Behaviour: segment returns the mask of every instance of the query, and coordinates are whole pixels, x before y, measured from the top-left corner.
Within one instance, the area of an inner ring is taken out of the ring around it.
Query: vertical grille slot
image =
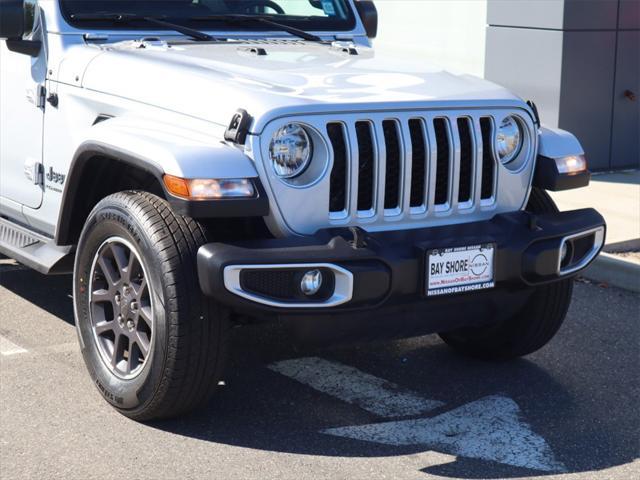
[[[451,153],[450,138],[450,134],[446,119],[442,118],[437,118],[433,121],[436,136],[437,156],[435,198],[435,205],[441,205],[446,204],[448,199],[450,160]]]
[[[347,183],[348,179],[347,164],[347,154],[345,134],[342,123],[331,123],[327,125],[327,132],[333,150],[334,162],[330,178],[330,213],[344,212],[347,207]]]
[[[358,211],[368,211],[373,209],[374,185],[375,178],[374,169],[374,152],[372,128],[371,123],[362,121],[356,123],[356,133],[359,153],[358,166],[359,175],[358,180],[358,194],[357,207]]]
[[[427,203],[425,199],[426,188],[426,144],[422,121],[418,119],[410,119],[409,124],[410,135],[412,146],[412,153],[410,203],[410,207],[419,207]]]
[[[400,200],[399,198],[400,190],[401,166],[401,148],[397,122],[393,120],[385,120],[383,123],[383,129],[386,151],[385,188],[384,209],[393,209],[398,208]]]
[[[490,117],[482,117],[480,121],[483,145],[482,170],[481,199],[485,200],[493,197],[494,193],[494,185],[495,169],[492,140],[492,122]]]
[[[458,118],[457,123],[459,135],[461,151],[460,162],[459,189],[458,201],[462,203],[470,201],[472,193],[473,157],[473,145],[471,127],[469,118]]]

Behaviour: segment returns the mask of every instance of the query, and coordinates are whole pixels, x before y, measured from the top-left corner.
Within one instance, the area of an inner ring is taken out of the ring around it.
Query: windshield
[[[107,18],[100,20],[93,19],[89,21],[86,17],[92,14],[113,13],[137,16],[151,16],[201,30],[214,30],[218,29],[247,31],[274,30],[273,26],[250,21],[226,20],[219,16],[247,15],[264,17],[276,22],[308,31],[340,31],[352,30],[355,25],[355,17],[347,0],[60,0],[61,8],[66,19],[71,25],[82,28],[101,29],[150,29],[149,23],[138,20],[116,22]]]

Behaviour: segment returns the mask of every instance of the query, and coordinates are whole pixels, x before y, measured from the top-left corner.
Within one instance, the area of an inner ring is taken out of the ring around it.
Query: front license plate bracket
[[[435,296],[454,294],[494,288],[495,284],[494,276],[495,272],[495,255],[496,245],[492,243],[486,243],[478,245],[435,249],[427,250],[426,255],[426,295],[430,297]]]

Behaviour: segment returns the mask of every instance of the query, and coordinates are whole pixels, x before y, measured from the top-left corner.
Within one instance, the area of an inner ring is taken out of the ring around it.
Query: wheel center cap
[[[120,313],[122,317],[126,319],[131,318],[132,309],[131,308],[132,303],[135,301],[135,293],[131,287],[125,287],[121,297],[120,308]]]

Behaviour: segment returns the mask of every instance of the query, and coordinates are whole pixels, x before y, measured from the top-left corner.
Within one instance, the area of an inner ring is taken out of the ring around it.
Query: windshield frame
[[[292,15],[272,14],[254,14],[285,25],[309,32],[317,32],[322,35],[326,35],[332,32],[343,34],[357,30],[359,26],[358,18],[351,0],[343,0],[348,19],[333,20],[327,17],[317,17],[319,21],[314,22],[305,17],[297,17]],[[125,23],[114,22],[110,20],[100,21],[90,21],[74,19],[72,15],[76,12],[69,9],[69,0],[58,0],[59,11],[66,23],[75,29],[86,31],[115,32],[122,33],[131,32],[160,31],[170,33],[174,31],[170,28],[162,28],[155,26],[151,29],[149,24],[142,21],[132,21]],[[248,22],[244,24],[237,22],[229,22],[206,20],[191,20],[191,17],[166,16],[163,20],[172,21],[203,32],[224,32],[235,35],[250,33],[259,35],[265,33],[282,32],[268,25],[255,22]],[[136,13],[134,9],[128,9],[128,11],[119,13]],[[159,16],[164,15],[159,11]]]

